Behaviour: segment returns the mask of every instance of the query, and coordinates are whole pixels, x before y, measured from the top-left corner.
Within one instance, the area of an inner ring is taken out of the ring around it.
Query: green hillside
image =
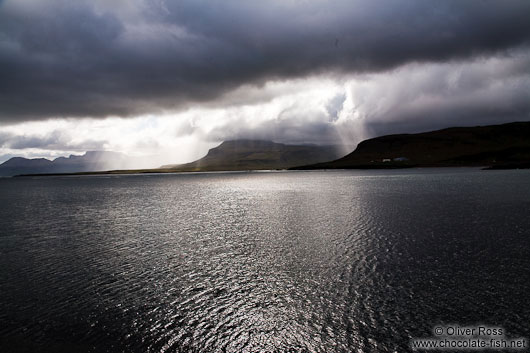
[[[180,165],[168,165],[160,167],[164,170],[181,171],[219,171],[242,170],[284,169],[311,163],[317,163],[335,159],[341,155],[339,147],[335,146],[295,145],[288,145],[269,141],[255,140],[234,140],[232,141],[226,141],[217,147],[210,149],[206,156],[194,162]]]

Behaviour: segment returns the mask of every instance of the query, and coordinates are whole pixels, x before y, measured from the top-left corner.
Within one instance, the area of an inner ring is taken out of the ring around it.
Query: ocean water
[[[483,171],[475,169],[423,169],[394,171],[267,172],[0,179],[0,352],[408,352],[412,338],[433,336],[433,327],[442,323],[463,326],[487,325],[504,328],[509,337],[530,337],[530,171]]]

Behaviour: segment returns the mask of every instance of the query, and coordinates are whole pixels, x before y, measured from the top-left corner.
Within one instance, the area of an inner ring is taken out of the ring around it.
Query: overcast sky
[[[113,150],[135,155],[161,155],[153,163],[177,163],[195,159],[223,140],[239,138],[259,138],[288,143],[355,144],[362,139],[383,134],[424,131],[452,126],[465,126],[530,120],[530,1],[462,0],[427,1],[423,0],[281,0],[275,1],[215,0],[0,0],[0,163],[12,156],[53,157],[92,150]]]

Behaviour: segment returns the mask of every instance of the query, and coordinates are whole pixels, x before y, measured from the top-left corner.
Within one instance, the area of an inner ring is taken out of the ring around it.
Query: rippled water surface
[[[115,352],[408,352],[410,338],[432,336],[432,326],[443,322],[463,325],[484,324],[504,327],[509,335],[530,337],[530,171],[433,170],[231,173],[62,178],[0,179],[0,351]]]

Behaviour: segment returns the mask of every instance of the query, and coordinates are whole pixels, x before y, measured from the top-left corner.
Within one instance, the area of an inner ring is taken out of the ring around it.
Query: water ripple
[[[0,348],[17,347],[17,351],[102,352],[406,352],[410,338],[428,336],[434,324],[445,322],[468,324],[487,323],[504,326],[512,335],[529,337],[530,310],[524,299],[530,290],[530,220],[525,214],[530,205],[529,173],[509,171],[491,174],[473,170],[448,170],[444,172],[417,171],[250,173],[68,178],[0,179]]]

